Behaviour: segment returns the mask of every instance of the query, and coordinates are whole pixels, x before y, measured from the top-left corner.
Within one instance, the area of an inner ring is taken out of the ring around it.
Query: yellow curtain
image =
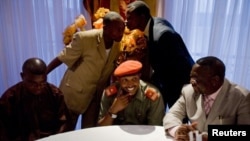
[[[123,5],[134,1],[136,0],[83,0],[83,5],[90,15],[93,24],[94,17],[93,17],[95,12],[96,12],[98,8],[102,7],[110,9],[111,11],[115,11],[118,12],[125,18],[124,12],[125,12],[126,5]],[[158,0],[142,0],[145,1],[147,3],[151,11],[152,16],[156,16],[156,1]]]

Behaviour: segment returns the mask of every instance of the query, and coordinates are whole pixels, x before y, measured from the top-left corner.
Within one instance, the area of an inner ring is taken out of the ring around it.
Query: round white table
[[[78,130],[68,132],[54,135],[44,138],[37,140],[38,141],[173,141],[170,137],[166,137],[163,126],[158,126],[138,125],[126,125],[118,126],[112,125],[114,126],[105,126],[89,128]]]

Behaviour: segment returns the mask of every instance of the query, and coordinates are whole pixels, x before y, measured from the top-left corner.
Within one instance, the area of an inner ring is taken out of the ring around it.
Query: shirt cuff
[[[175,134],[176,130],[181,126],[175,126],[168,129],[168,131],[169,135],[173,137],[175,137]]]

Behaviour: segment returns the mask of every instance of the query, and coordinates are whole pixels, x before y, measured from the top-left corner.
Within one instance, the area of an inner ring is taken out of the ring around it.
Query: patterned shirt
[[[39,95],[35,95],[28,92],[24,87],[22,82],[18,83],[10,88],[4,93],[0,99],[0,111],[1,119],[4,125],[6,133],[10,138],[10,140],[32,140],[48,136],[59,132],[63,132],[67,129],[61,127],[65,124],[68,116],[66,106],[64,102],[63,96],[61,92],[58,88],[51,84],[47,83],[45,90],[45,92]],[[65,130],[60,130],[60,128],[65,129]]]

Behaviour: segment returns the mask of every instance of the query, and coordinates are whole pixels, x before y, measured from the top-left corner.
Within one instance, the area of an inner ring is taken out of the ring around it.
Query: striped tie
[[[210,111],[212,105],[213,99],[208,96],[204,95],[203,94],[204,102],[204,107],[206,115],[208,115]]]

